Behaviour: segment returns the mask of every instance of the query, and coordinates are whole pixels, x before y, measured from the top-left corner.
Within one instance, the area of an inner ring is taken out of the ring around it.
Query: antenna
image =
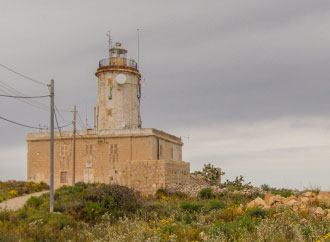
[[[137,66],[139,70],[140,68],[140,60],[139,56],[140,42],[139,33],[139,29],[137,29],[137,39],[138,37],[137,42],[137,57],[138,61]]]
[[[86,113],[85,111],[86,117],[86,121],[85,119],[86,122],[86,126],[88,130],[88,124],[87,111],[87,103],[85,107]]]
[[[111,32],[109,30],[107,33],[108,38],[109,52],[109,58],[110,56],[110,51],[112,44]]]

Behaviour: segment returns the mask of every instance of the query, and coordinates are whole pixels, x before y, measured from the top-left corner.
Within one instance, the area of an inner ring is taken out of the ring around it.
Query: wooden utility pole
[[[50,109],[50,212],[53,212],[54,210],[54,110],[54,80],[52,79],[50,83],[50,104],[51,102]]]
[[[76,105],[74,105],[73,118],[73,166],[72,170],[73,168],[72,175],[72,186],[76,185],[75,184],[75,171],[76,155],[76,111],[77,113],[76,109]]]

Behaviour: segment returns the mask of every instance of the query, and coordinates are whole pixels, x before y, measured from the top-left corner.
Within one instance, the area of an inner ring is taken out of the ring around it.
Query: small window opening
[[[67,175],[68,177],[68,172],[61,172],[60,177],[60,183],[67,183],[68,182],[68,178]]]

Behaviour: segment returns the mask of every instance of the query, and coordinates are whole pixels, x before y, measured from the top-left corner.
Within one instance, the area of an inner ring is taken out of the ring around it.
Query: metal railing
[[[120,58],[120,60],[123,60],[125,66],[130,67],[136,69],[137,69],[137,64],[135,60],[131,59]],[[99,61],[99,68],[109,66],[118,66],[115,64],[111,64],[110,62],[111,58],[105,58],[107,59],[103,59]]]

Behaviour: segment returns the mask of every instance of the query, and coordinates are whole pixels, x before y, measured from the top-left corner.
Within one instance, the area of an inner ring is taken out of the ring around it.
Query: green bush
[[[64,186],[57,190],[55,194],[55,205],[54,210],[56,211],[70,214],[76,218],[88,221],[95,221],[108,211],[111,215],[113,219],[124,216],[128,216],[130,214],[135,212],[141,205],[140,198],[133,190],[123,186],[102,184],[89,184],[77,183],[75,187],[68,186]]]
[[[211,210],[216,209],[221,209],[225,208],[226,205],[225,202],[217,200],[218,199],[213,199],[209,201],[210,208]]]
[[[180,206],[181,209],[192,212],[193,211],[197,212],[198,211],[202,209],[203,208],[203,204],[202,204],[195,202],[191,202],[185,201],[181,203]]]
[[[26,206],[29,206],[37,208],[38,207],[43,203],[43,198],[41,197],[32,196],[26,203]]]
[[[197,217],[195,215],[187,214],[186,214],[183,219],[185,224],[191,224],[192,222],[197,220]]]
[[[164,189],[158,189],[156,193],[155,194],[155,198],[158,199],[163,199],[165,197],[169,197],[181,199],[185,199],[188,198],[188,195],[185,193],[178,191],[171,191]]]
[[[270,191],[271,189],[269,185],[268,184],[264,184],[259,187],[264,191]]]
[[[200,189],[199,196],[200,198],[205,199],[210,199],[214,197],[213,192],[214,191],[210,188],[205,188],[201,190]]]
[[[248,216],[258,218],[262,218],[262,219],[266,217],[266,213],[263,209],[259,208],[254,208],[250,210],[247,213]]]

